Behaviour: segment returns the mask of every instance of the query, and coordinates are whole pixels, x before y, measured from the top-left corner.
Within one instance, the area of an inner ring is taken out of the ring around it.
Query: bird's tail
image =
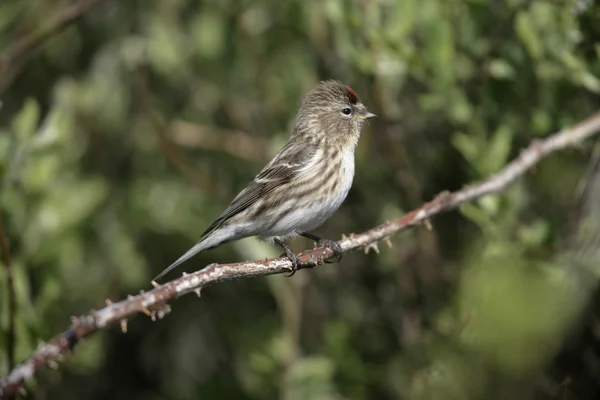
[[[203,237],[200,241],[174,262],[153,279],[153,281],[156,281],[181,264],[202,251],[207,249],[212,246],[205,240],[207,237]]]

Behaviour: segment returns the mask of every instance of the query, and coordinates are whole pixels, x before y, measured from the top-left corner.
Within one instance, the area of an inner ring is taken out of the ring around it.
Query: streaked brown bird
[[[360,101],[351,88],[336,80],[322,81],[304,97],[291,137],[270,163],[234,199],[226,210],[209,226],[195,245],[154,279],[158,279],[182,263],[200,252],[236,240],[250,236],[257,236],[261,239],[279,244],[292,263],[292,276],[297,269],[299,262],[297,255],[284,243],[285,239],[300,235],[315,241],[321,246],[329,247],[336,255],[341,256],[341,249],[336,242],[319,237],[309,232],[320,226],[337,210],[348,194],[354,175],[354,153],[364,121],[375,116]]]

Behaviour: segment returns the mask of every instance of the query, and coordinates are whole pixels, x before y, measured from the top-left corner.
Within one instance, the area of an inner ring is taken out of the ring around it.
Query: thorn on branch
[[[161,319],[172,311],[170,305],[165,302],[162,302],[151,306],[151,307],[147,308],[145,307],[141,309],[141,312],[150,317],[153,322],[157,320],[157,319]]]
[[[433,229],[431,222],[429,218],[428,218],[423,221],[423,222],[425,226],[428,231],[432,231]]]
[[[127,333],[127,318],[126,320],[125,318],[120,320],[120,326],[122,333]]]
[[[387,237],[383,238],[383,241],[387,244],[389,248],[392,248],[393,246],[389,236],[385,236]]]
[[[165,303],[161,305],[155,309],[152,310],[152,313],[151,318],[153,322],[157,320],[157,319],[161,319],[163,318],[170,313],[172,309],[171,309],[170,305]]]
[[[152,317],[153,313],[147,308],[146,307],[142,307],[141,310],[141,312],[145,314],[147,316]]]
[[[378,243],[377,242],[373,242],[365,246],[364,251],[365,254],[369,254],[369,252],[371,249],[375,251],[376,254],[380,254],[380,251],[378,247]]]
[[[201,289],[200,287],[193,290],[193,291],[197,296],[199,299],[201,296]]]

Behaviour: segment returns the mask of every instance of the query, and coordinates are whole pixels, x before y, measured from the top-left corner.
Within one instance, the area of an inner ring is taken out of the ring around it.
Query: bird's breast
[[[339,207],[346,197],[352,184],[354,173],[354,151],[328,153],[324,151],[316,156],[317,160],[305,174],[292,185],[286,188],[286,200],[281,203],[278,208],[282,211],[281,215],[268,230],[258,236],[264,238],[278,237],[282,239],[293,236],[299,233],[312,231],[324,223]]]
[[[339,207],[345,199],[352,185],[354,174],[354,151],[339,152],[333,156],[325,157],[323,161],[324,166],[320,168],[320,172],[315,171],[314,182],[319,187],[315,191],[309,206],[312,210],[312,218],[307,222],[308,228],[313,229],[319,226],[333,214]]]
[[[354,176],[354,170],[355,166],[354,161],[354,151],[347,151],[342,153],[340,159],[336,162],[338,170],[337,181],[330,183],[330,200],[334,211],[339,207],[346,197],[352,185]]]

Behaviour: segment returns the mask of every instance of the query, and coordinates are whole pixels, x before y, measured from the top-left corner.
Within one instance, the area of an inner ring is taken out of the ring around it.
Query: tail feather
[[[204,250],[208,249],[209,246],[203,238],[195,245],[179,258],[165,269],[158,275],[152,280],[156,281],[178,266],[192,257]]]

